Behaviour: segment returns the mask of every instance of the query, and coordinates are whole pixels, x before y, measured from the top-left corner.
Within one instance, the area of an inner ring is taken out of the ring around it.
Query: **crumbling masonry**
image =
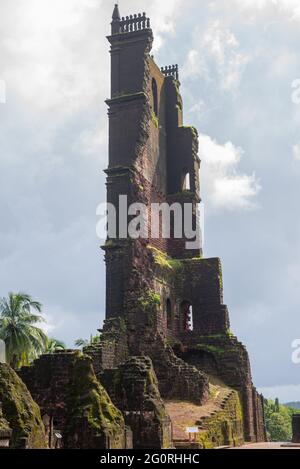
[[[100,343],[86,348],[83,352],[69,351],[43,356],[32,365],[22,369],[19,373],[40,409],[46,432],[48,447],[79,448],[207,448],[226,445],[237,446],[246,441],[262,441],[266,439],[262,398],[253,387],[247,350],[231,332],[227,306],[223,304],[222,268],[219,258],[205,259],[199,243],[196,249],[187,249],[185,236],[177,237],[171,217],[171,236],[167,239],[160,233],[156,236],[134,239],[128,236],[109,237],[104,247],[107,273],[106,315]],[[183,106],[177,65],[159,68],[150,54],[153,38],[149,19],[143,14],[122,18],[115,6],[109,39],[111,47],[111,97],[107,102],[109,110],[109,163],[107,171],[107,201],[119,207],[119,196],[128,196],[128,204],[141,203],[149,207],[152,203],[190,204],[195,238],[200,240],[198,209],[200,198],[198,143],[197,129],[183,125]],[[14,429],[15,417],[5,414],[6,406],[4,401],[4,415],[0,419],[5,435]],[[151,210],[144,222],[151,226]],[[187,427],[193,427],[194,436],[188,435]]]
[[[164,401],[189,401],[198,405],[205,404],[209,397],[209,380],[217,379],[237,392],[242,405],[243,437],[249,441],[260,441],[265,439],[263,404],[252,383],[249,359],[245,348],[230,331],[228,309],[223,303],[222,269],[220,259],[203,259],[200,244],[197,250],[186,249],[186,238],[175,238],[171,228],[171,239],[158,238],[138,239],[108,239],[104,247],[107,271],[106,319],[102,333],[102,344],[90,352],[94,358],[94,366],[110,392],[111,385],[107,376],[130,356],[146,356],[151,358],[158,381],[159,391]],[[109,165],[107,171],[107,200],[118,208],[119,196],[127,195],[129,204],[139,202],[149,206],[153,203],[192,204],[194,228],[199,229],[197,208],[200,201],[198,134],[196,128],[183,126],[183,106],[177,65],[159,68],[150,54],[153,38],[150,21],[144,14],[121,18],[116,5],[113,15],[112,32],[108,39],[111,45],[111,97],[107,102],[109,109]],[[150,224],[150,216],[145,222]]]

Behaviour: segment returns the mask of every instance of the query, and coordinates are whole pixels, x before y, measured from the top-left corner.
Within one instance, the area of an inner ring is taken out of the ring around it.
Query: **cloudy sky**
[[[120,4],[121,15],[147,11],[155,33],[154,55],[160,66],[179,63],[186,123],[196,125],[200,133],[200,144],[202,195],[205,206],[205,256],[221,256],[224,270],[225,301],[230,307],[232,329],[247,346],[250,354],[255,384],[270,397],[279,396],[283,401],[300,399],[300,365],[292,362],[292,342],[300,336],[300,135],[300,105],[291,98],[300,75],[300,5],[298,0],[122,0]],[[6,89],[6,103],[0,103],[0,221],[0,297],[10,291],[26,291],[43,302],[50,335],[65,340],[70,347],[77,337],[87,337],[98,328],[104,318],[104,263],[95,230],[97,205],[105,200],[105,180],[103,172],[107,164],[107,116],[104,101],[109,95],[109,45],[104,36],[108,35],[114,0],[0,0],[0,102]]]

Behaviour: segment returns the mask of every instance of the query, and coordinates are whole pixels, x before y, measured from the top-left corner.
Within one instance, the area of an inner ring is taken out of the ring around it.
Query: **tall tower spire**
[[[113,13],[112,18],[114,20],[119,20],[121,19],[118,5],[119,4],[115,4]]]
[[[119,4],[115,4],[112,16],[112,21],[111,25],[112,29],[112,34],[118,34],[120,31],[120,24],[121,18],[118,5]]]

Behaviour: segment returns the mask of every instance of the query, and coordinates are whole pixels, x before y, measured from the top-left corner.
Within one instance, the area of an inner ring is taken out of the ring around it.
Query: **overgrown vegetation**
[[[62,351],[66,349],[66,347],[65,343],[61,341],[54,338],[47,338],[46,346],[44,352],[48,354],[50,354],[54,353],[58,351]]]
[[[160,266],[169,270],[173,270],[174,269],[179,268],[183,265],[182,264],[180,260],[170,258],[165,252],[161,251],[156,248],[152,246],[148,246],[148,249],[152,252],[154,259],[155,263]]]
[[[225,408],[220,410],[214,414],[213,414],[204,422],[205,430],[200,432],[197,439],[201,444],[204,449],[211,449],[218,446],[228,445],[237,446],[241,445],[243,442],[243,436],[242,431],[238,429],[242,427],[243,417],[242,410],[239,398],[238,393],[234,392],[232,396],[227,400]],[[217,387],[210,387],[210,397],[213,398],[217,396]],[[240,426],[234,425],[237,420],[240,424]]]
[[[141,306],[146,309],[150,307],[154,307],[162,305],[161,304],[161,298],[159,294],[157,294],[154,290],[150,289],[148,289],[140,296],[138,300]]]
[[[27,365],[33,359],[37,358],[45,349],[47,345],[47,337],[41,328],[37,327],[37,324],[45,321],[41,314],[42,305],[27,294],[23,293],[9,293],[8,298],[2,298],[0,302],[0,338],[5,342],[6,348],[6,357],[9,364],[14,368],[16,368],[22,365]]]
[[[20,446],[22,437],[28,439],[29,447],[34,449],[45,448],[46,444],[45,439],[44,426],[41,419],[40,409],[33,400],[26,386],[12,368],[5,364],[0,364],[0,400],[3,405],[3,413],[11,429],[13,429],[11,444],[11,448],[17,448]]]
[[[153,110],[152,113],[152,121],[157,129],[158,127],[159,129],[159,122],[158,118],[154,112]]]
[[[25,365],[29,365],[32,361],[44,353],[53,353],[59,350],[65,349],[65,344],[57,339],[49,338],[38,325],[46,321],[42,314],[42,304],[34,299],[29,295],[25,293],[9,293],[8,297],[0,299],[0,339],[4,341],[6,354],[6,361],[15,369]]]
[[[194,138],[198,138],[199,135],[197,129],[193,126],[182,126],[182,128],[186,129],[190,129]]]
[[[82,355],[77,357],[74,368],[73,381],[71,387],[71,403],[70,407],[71,413],[71,419],[84,416],[86,413],[90,425],[100,432],[102,432],[104,428],[115,424],[119,425],[123,425],[123,418],[121,412],[114,406],[105,390],[96,379],[89,357]]]
[[[67,447],[74,447],[76,444],[74,437],[78,431],[78,426],[82,426],[82,419],[87,419],[87,426],[81,437],[81,448],[86,449],[91,447],[91,441],[90,440],[92,435],[96,436],[109,435],[114,438],[123,433],[124,424],[124,420],[121,412],[115,407],[107,393],[103,387],[98,381],[95,375],[90,358],[78,352],[74,362],[74,367],[72,377],[72,381],[69,389],[68,410],[68,420],[66,426],[65,437]]]
[[[84,339],[80,338],[75,341],[74,344],[75,346],[83,349],[83,348],[100,343],[101,341],[101,337],[99,334],[94,336],[93,337],[92,333],[89,339]]]
[[[265,400],[265,411],[266,425],[268,438],[272,441],[291,441],[292,437],[292,417],[294,413],[299,413],[300,411],[297,411],[293,408],[288,407],[280,404],[278,399],[274,400]]]

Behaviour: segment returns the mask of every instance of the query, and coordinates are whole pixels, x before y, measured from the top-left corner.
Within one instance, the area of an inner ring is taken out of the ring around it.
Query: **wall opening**
[[[186,301],[183,301],[181,305],[181,314],[183,326],[183,330],[186,331],[193,331],[194,326],[193,325],[193,308],[190,302]]]
[[[172,307],[170,299],[167,299],[166,303],[166,307],[167,323],[167,327],[170,331],[172,328]]]
[[[191,190],[191,183],[190,178],[190,174],[185,168],[182,173],[182,190]]]
[[[158,93],[156,80],[153,77],[152,82],[152,89],[153,107],[153,111],[156,117],[158,117]]]

